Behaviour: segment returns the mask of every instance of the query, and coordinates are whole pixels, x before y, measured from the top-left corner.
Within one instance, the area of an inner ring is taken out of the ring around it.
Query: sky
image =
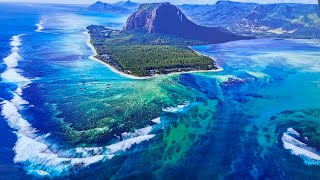
[[[27,2],[46,3],[52,3],[77,4],[91,4],[99,0],[0,0],[0,2]],[[130,0],[132,1],[141,3],[160,2],[169,2],[173,4],[213,4],[218,0]],[[232,1],[245,2],[268,3],[298,3],[317,4],[319,0],[234,0]],[[100,0],[100,1],[108,3],[113,3],[121,0]]]

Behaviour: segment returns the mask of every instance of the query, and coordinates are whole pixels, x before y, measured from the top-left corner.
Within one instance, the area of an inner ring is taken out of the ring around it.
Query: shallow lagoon
[[[116,15],[99,14],[87,12],[82,8],[39,6],[25,11],[29,20],[24,21],[25,30],[16,24],[6,28],[16,29],[16,33],[5,34],[6,40],[1,43],[1,57],[5,58],[14,50],[10,39],[13,35],[26,34],[18,38],[21,44],[15,48],[21,57],[15,71],[31,81],[27,86],[22,86],[22,82],[2,77],[1,88],[1,128],[7,140],[1,142],[1,152],[9,156],[1,159],[1,164],[9,170],[1,174],[4,178],[25,176],[32,177],[44,176],[59,177],[66,175],[87,178],[93,173],[97,177],[127,178],[132,177],[175,178],[231,178],[235,177],[252,178],[260,178],[319,177],[319,158],[320,138],[319,134],[320,76],[320,42],[316,40],[280,40],[262,39],[193,47],[196,51],[216,58],[218,64],[225,70],[221,72],[189,73],[156,77],[144,80],[129,79],[116,74],[101,63],[89,58],[93,53],[87,45],[88,38],[84,33],[84,28],[91,24],[100,24],[119,29],[125,21],[125,17]],[[13,124],[20,121],[9,121],[14,115],[23,117],[27,123]],[[2,75],[9,69],[9,65],[5,63],[0,67]],[[4,110],[13,109],[7,117]],[[14,101],[14,93],[22,98]],[[22,90],[20,96],[17,90],[20,86]],[[17,20],[25,17],[15,16]],[[31,146],[35,151],[28,151]],[[43,29],[38,28],[40,22]],[[124,130],[128,133],[120,135]]]

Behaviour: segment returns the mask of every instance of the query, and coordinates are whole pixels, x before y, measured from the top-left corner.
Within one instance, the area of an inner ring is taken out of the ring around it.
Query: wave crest
[[[4,100],[0,103],[1,107],[1,114],[6,120],[8,125],[18,137],[13,149],[15,153],[14,162],[22,164],[26,172],[31,175],[43,177],[55,177],[67,175],[70,173],[99,162],[111,159],[116,155],[120,154],[132,148],[133,146],[145,141],[148,141],[153,138],[156,134],[149,134],[153,131],[151,126],[140,129],[133,133],[123,133],[124,140],[107,146],[99,147],[77,147],[69,149],[62,149],[49,141],[50,134],[42,134],[27,121],[20,113],[24,107],[30,103],[22,98],[23,89],[33,81],[21,75],[18,66],[18,60],[24,59],[18,54],[19,46],[23,45],[20,38],[21,34],[17,36],[13,36],[10,43],[12,47],[10,55],[4,59],[4,63],[7,65],[7,69],[1,75],[2,79],[6,82],[15,84],[19,87],[12,93],[13,97],[11,100]]]
[[[42,16],[40,20],[36,25],[37,29],[34,31],[38,32],[42,32],[42,31],[44,28],[44,24],[46,19],[43,17]]]
[[[305,164],[308,165],[320,165],[320,153],[317,152],[315,148],[311,147],[295,138],[300,138],[300,134],[298,132],[291,128],[287,128],[289,129],[287,131],[283,133],[281,140],[282,140],[284,149],[290,150],[292,154],[300,157],[303,159]]]

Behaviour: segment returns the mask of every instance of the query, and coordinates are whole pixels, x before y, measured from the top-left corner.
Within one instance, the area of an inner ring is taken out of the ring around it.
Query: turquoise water
[[[240,178],[247,179],[270,178],[281,179],[320,178],[320,135],[319,131],[320,103],[320,40],[283,40],[261,39],[230,42],[222,44],[193,47],[196,51],[214,57],[223,71],[202,73],[189,73],[156,77],[144,80],[130,79],[115,73],[102,63],[90,58],[94,53],[88,45],[88,37],[85,33],[85,27],[92,24],[100,24],[112,28],[121,29],[125,22],[125,16],[88,12],[81,6],[34,5],[0,4],[1,31],[0,58],[4,60],[0,66],[1,80],[0,101],[1,105],[0,128],[2,137],[0,141],[0,174],[1,179],[18,178],[61,178],[65,177],[91,179],[116,178],[219,179]]]

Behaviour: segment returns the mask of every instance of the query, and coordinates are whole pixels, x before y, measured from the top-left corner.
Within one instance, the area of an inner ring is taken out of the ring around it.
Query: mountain
[[[125,8],[116,6],[106,3],[104,3],[100,1],[97,2],[93,4],[88,7],[88,10],[93,11],[103,12],[110,13],[130,13],[130,10]]]
[[[150,4],[143,4],[139,6],[138,10],[129,17],[125,26],[122,31],[113,30],[100,26],[88,26],[87,29],[91,39],[90,42],[94,47],[97,53],[96,58],[110,65],[119,71],[128,74],[141,77],[179,72],[198,71],[216,70],[218,68],[213,58],[195,52],[190,46],[200,45],[214,43],[221,43],[229,41],[253,38],[248,36],[240,36],[221,28],[199,26],[191,21],[175,6],[168,3],[152,3]]]
[[[140,4],[138,3],[133,2],[129,0],[127,1],[120,1],[113,4],[115,6],[116,6],[129,9],[132,10],[130,9],[134,9],[134,10],[138,8]]]
[[[160,3],[142,4],[137,11],[128,18],[126,25],[123,30],[124,32],[133,31],[137,31],[149,33],[172,35],[183,38],[189,39],[198,40],[210,43],[218,43],[249,38],[245,37],[236,35],[225,29],[214,27],[208,27],[200,26],[196,24],[191,21],[181,12],[179,8],[167,2],[168,3]]]
[[[184,5],[180,6],[181,10],[192,20],[199,24],[207,26],[217,26],[225,28],[233,32],[246,35],[250,35],[262,37],[273,37],[296,38],[320,38],[320,31],[317,30],[320,28],[320,12],[317,5],[309,4],[280,3],[278,4],[266,4],[246,3],[227,1],[219,1],[213,5]]]

